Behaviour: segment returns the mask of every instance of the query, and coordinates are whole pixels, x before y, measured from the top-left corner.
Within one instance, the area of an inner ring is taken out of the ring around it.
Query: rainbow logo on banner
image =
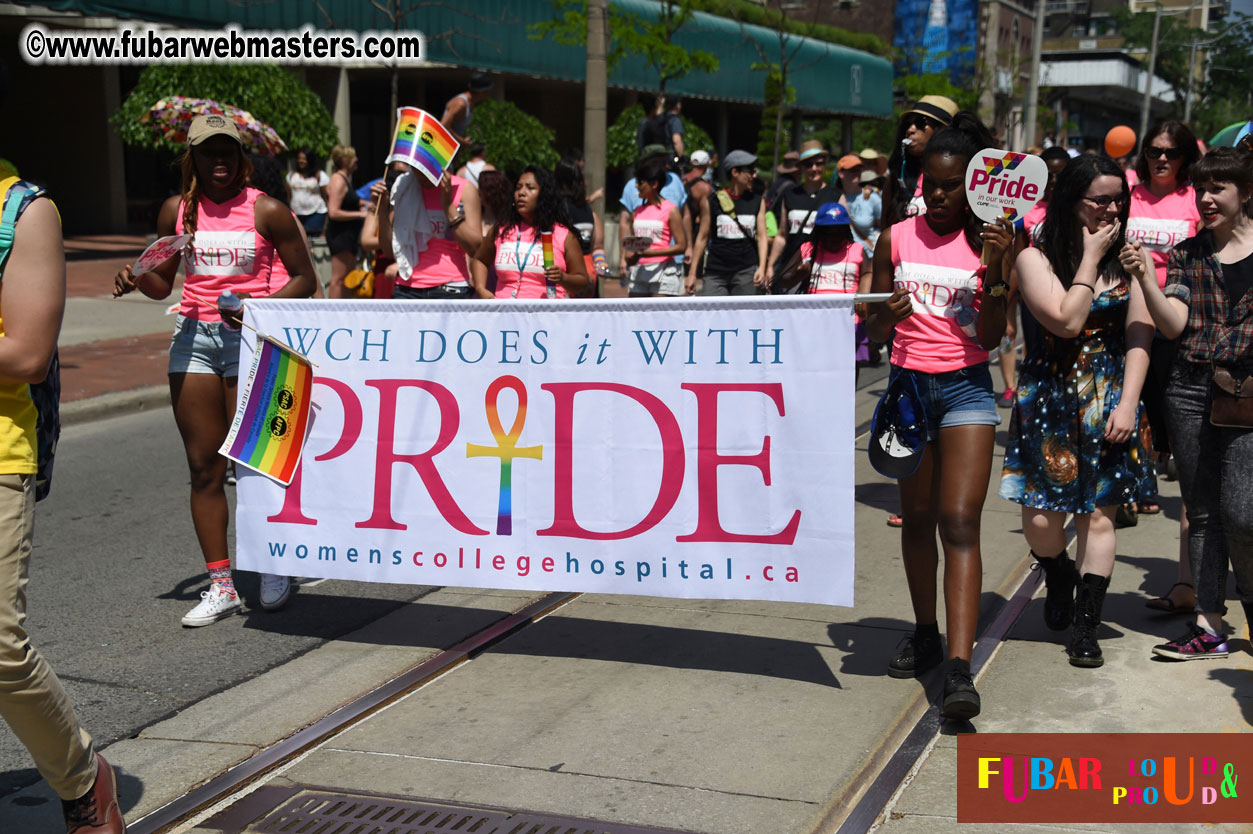
[[[290,484],[299,463],[309,424],[313,370],[306,358],[269,337],[259,337],[253,360],[230,431],[220,451],[225,456],[277,481],[285,486]]]
[[[512,535],[512,463],[515,458],[542,459],[543,446],[517,447],[526,420],[527,406],[527,391],[521,380],[513,376],[501,376],[490,383],[485,396],[485,408],[489,427],[498,446],[493,447],[476,444],[467,444],[466,458],[483,457],[499,457],[501,462],[497,526],[497,535]],[[512,390],[517,395],[517,408],[513,423],[508,433],[504,431],[499,414],[498,401],[501,391],[506,388]]]
[[[397,110],[397,124],[390,153],[385,160],[389,164],[396,161],[406,162],[421,171],[433,185],[438,183],[456,155],[460,144],[436,117],[418,108],[404,107]]]

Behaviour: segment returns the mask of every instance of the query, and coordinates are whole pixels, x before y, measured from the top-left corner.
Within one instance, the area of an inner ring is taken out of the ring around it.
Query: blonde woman
[[[334,299],[345,298],[344,278],[356,264],[360,237],[364,220],[369,212],[368,207],[363,206],[352,185],[352,175],[358,164],[356,150],[351,146],[336,146],[332,149],[331,158],[334,169],[328,189],[328,221],[326,225],[326,238],[331,258],[331,272],[328,297]]]

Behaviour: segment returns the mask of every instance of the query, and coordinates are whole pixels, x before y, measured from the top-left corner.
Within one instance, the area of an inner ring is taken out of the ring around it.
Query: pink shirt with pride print
[[[1190,185],[1185,185],[1162,197],[1156,197],[1143,185],[1137,185],[1132,189],[1130,211],[1126,232],[1127,242],[1138,242],[1149,251],[1155,267],[1159,288],[1164,288],[1167,276],[1166,267],[1170,251],[1180,242],[1195,235],[1200,227],[1200,216],[1196,205],[1194,188]]]
[[[663,199],[656,205],[646,203],[638,208],[633,215],[633,231],[636,236],[652,238],[654,248],[665,248],[671,245],[671,235],[669,225],[670,214],[676,207],[672,202]],[[673,256],[641,256],[638,260],[640,264],[669,262],[674,260]]]
[[[547,297],[548,282],[545,277],[542,246],[538,232],[534,227],[526,226],[521,231],[516,227],[505,230],[496,241],[496,254],[494,264],[497,276],[496,298],[534,299]],[[553,230],[554,264],[564,272],[567,268],[564,249],[569,230],[561,225],[556,225]],[[563,286],[556,284],[556,298],[566,298],[567,294]]]
[[[988,352],[977,343],[977,319],[980,302],[979,254],[972,251],[961,229],[943,236],[936,234],[927,223],[924,215],[904,220],[891,228],[891,252],[894,269],[894,288],[909,291],[913,314],[897,323],[893,340],[892,363],[905,368],[930,373],[944,373],[988,362]]]

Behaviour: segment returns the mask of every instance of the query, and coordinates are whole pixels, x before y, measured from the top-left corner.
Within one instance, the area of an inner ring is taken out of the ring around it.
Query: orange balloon
[[[1112,158],[1120,158],[1130,153],[1136,145],[1136,132],[1126,125],[1119,125],[1109,130],[1104,141],[1105,151]]]

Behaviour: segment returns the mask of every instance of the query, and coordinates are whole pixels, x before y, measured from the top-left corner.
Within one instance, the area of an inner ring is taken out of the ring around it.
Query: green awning
[[[399,28],[421,30],[428,38],[428,58],[441,63],[581,82],[586,74],[584,49],[529,38],[528,25],[553,18],[551,0],[461,0],[456,4],[432,4],[410,12]],[[216,28],[233,22],[246,29],[297,29],[307,25],[323,30],[391,30],[394,25],[366,0],[283,0],[273,3],[231,3],[200,0],[40,0],[39,5],[57,10],[142,19],[194,28]],[[828,42],[791,36],[788,45],[790,82],[797,92],[795,107],[808,112],[875,117],[892,116],[892,66],[885,58]],[[764,53],[769,61],[779,62],[780,40],[773,30],[698,12],[676,36],[677,44],[707,50],[720,58],[717,73],[694,73],[669,84],[670,90],[695,98],[764,104],[765,71],[752,69]],[[654,91],[659,80],[639,56],[628,56],[609,78],[613,87]],[[660,5],[652,0],[611,0],[613,5],[641,16],[657,18]]]

